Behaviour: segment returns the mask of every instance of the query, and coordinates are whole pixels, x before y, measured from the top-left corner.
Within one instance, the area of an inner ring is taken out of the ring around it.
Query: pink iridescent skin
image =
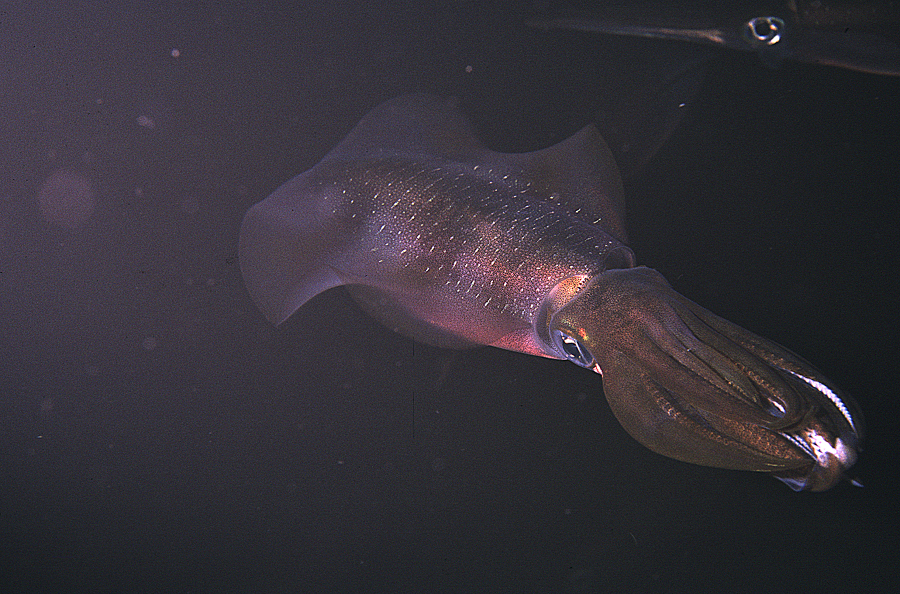
[[[316,166],[291,180],[246,213],[240,235],[240,266],[251,296],[271,323],[281,323],[311,297],[332,287],[346,285],[356,300],[381,323],[416,340],[454,349],[485,344],[534,355],[569,360],[602,374],[604,390],[614,412],[629,433],[650,449],[677,459],[710,466],[769,472],[796,489],[823,490],[835,485],[854,461],[862,427],[853,403],[808,363],[779,346],[727,322],[673,291],[659,273],[636,265],[624,230],[622,186],[614,161],[596,130],[590,126],[558,145],[534,153],[506,154],[486,150],[477,140],[469,123],[453,105],[432,96],[410,94],[378,106]]]

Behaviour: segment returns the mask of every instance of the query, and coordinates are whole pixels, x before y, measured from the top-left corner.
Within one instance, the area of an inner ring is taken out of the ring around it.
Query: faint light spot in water
[[[155,337],[147,337],[142,341],[142,345],[145,350],[150,351],[154,350],[157,346],[157,341]]]
[[[180,50],[176,48],[173,48],[170,54],[172,58],[176,58],[176,59],[180,57]]]
[[[142,187],[141,186],[137,186],[134,190],[134,195],[137,197],[142,197],[144,191]]]
[[[473,68],[471,65],[467,65],[465,68],[465,72],[467,73],[471,73],[473,72]]]
[[[196,214],[200,208],[198,200],[195,198],[187,198],[181,202],[181,210],[185,213],[191,215]]]
[[[137,118],[137,125],[150,129],[155,129],[156,125],[155,121],[149,116],[145,115],[142,115]]]
[[[81,175],[64,170],[57,170],[48,177],[39,190],[38,203],[41,213],[48,222],[68,228],[75,228],[81,225],[89,219],[95,210],[95,202],[93,190],[89,181]]]

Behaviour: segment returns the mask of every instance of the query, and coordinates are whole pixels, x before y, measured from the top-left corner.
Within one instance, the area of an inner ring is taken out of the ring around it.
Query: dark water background
[[[596,376],[570,365],[492,349],[456,353],[417,345],[374,324],[339,290],[319,296],[277,331],[266,324],[243,289],[236,263],[237,232],[243,212],[289,178],[315,164],[371,107],[398,94],[417,90],[458,97],[491,147],[509,151],[535,150],[562,139],[590,121],[607,100],[651,71],[642,61],[686,50],[675,44],[531,30],[523,25],[523,3],[297,3],[292,9],[211,3],[12,2],[0,12],[0,592],[661,592],[892,591],[897,584],[897,297],[900,80],[808,66],[765,67],[752,55],[717,53],[679,128],[647,168],[627,182],[631,242],[641,262],[660,270],[678,290],[720,315],[803,354],[860,400],[870,431],[858,473],[866,488],[838,487],[824,494],[794,493],[766,476],[697,467],[662,458],[640,447],[613,420]]]

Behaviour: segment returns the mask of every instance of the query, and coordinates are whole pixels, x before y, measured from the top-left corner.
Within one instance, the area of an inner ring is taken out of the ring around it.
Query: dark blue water
[[[627,180],[630,241],[641,262],[660,270],[682,294],[747,328],[800,352],[861,402],[870,434],[857,473],[867,487],[797,494],[765,476],[696,467],[656,456],[627,436],[608,410],[597,376],[570,365],[492,349],[456,352],[417,345],[376,325],[339,289],[316,298],[279,329],[270,328],[245,293],[236,262],[237,232],[244,212],[285,180],[315,164],[370,108],[394,96],[415,90],[458,97],[490,146],[505,151],[530,151],[562,140],[655,70],[647,61],[685,51],[671,44],[527,29],[518,4],[387,7],[340,2],[290,9],[88,2],[6,8],[0,25],[0,592],[644,592],[875,591],[896,578],[897,317],[899,80],[789,63],[771,69],[751,55],[715,53],[680,125],[648,165]]]

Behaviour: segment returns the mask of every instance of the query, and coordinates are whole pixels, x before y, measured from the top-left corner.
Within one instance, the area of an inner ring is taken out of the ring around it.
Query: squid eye
[[[752,18],[744,24],[743,32],[745,38],[753,47],[766,46],[772,46],[780,42],[785,28],[785,22],[781,18],[773,16],[765,16]]]
[[[586,347],[578,340],[568,334],[558,330],[553,330],[552,334],[558,350],[565,354],[568,360],[580,366],[588,368],[593,367],[595,362],[594,358]]]

